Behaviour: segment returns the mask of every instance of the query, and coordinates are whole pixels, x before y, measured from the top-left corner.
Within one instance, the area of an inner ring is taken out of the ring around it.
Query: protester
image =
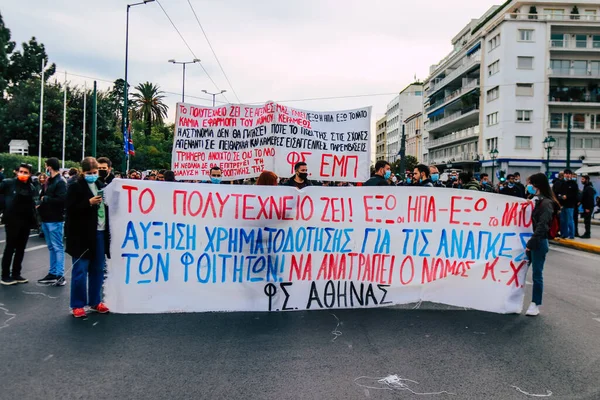
[[[158,171],[157,175],[157,179],[155,180],[160,181],[165,181],[164,176],[165,170],[160,170],[161,171]]]
[[[40,173],[37,175],[38,181],[38,185],[40,190],[44,190],[45,189],[45,185],[47,181],[48,176],[44,173]]]
[[[57,158],[49,158],[45,164],[47,173],[49,177],[38,208],[38,212],[42,222],[42,228],[49,252],[50,260],[49,273],[43,278],[37,281],[38,283],[47,284],[54,284],[58,286],[64,286],[66,283],[64,276],[64,247],[63,243],[64,231],[64,214],[67,191],[67,183],[60,174],[59,169],[59,162]]]
[[[560,171],[558,174],[557,178],[554,179],[552,185],[552,189],[554,193],[560,201],[560,198],[558,194],[561,188],[561,186],[564,182],[564,172]]]
[[[312,183],[308,179],[308,170],[306,162],[299,162],[294,165],[295,175],[289,178],[287,182],[287,186],[292,186],[298,188],[296,189],[301,189],[307,186],[312,186]]]
[[[560,188],[558,192],[558,198],[562,207],[560,215],[561,225],[560,232],[561,230],[561,237],[565,239],[574,239],[575,232],[574,209],[577,205],[579,201],[578,195],[579,189],[577,183],[571,179],[573,175],[571,170],[568,169],[564,171],[564,181],[560,184]]]
[[[375,172],[373,176],[362,185],[365,186],[389,186],[388,180],[391,175],[391,166],[387,161],[383,160],[378,160],[375,165]]]
[[[268,171],[264,170],[258,178],[256,184],[256,185],[265,186],[277,186],[278,184],[278,178],[276,174],[270,171]]]
[[[75,183],[77,180],[79,174],[79,170],[78,169],[73,167],[69,169],[68,174],[67,182],[67,186],[69,186]]]
[[[5,179],[4,172],[4,168],[1,164],[0,166],[0,183]]]
[[[164,180],[167,182],[175,182],[175,175],[173,171],[169,170],[168,170],[164,172]]]
[[[405,179],[403,183],[402,182],[402,186],[413,186],[413,174],[411,173],[406,173],[405,175]]]
[[[222,180],[222,172],[220,168],[216,166],[214,166],[210,169],[209,173],[210,177],[210,183],[213,184],[220,184]]]
[[[519,172],[516,172],[513,174],[514,178],[514,184],[516,188],[517,188],[519,193],[519,197],[524,198],[526,197],[526,191],[525,187],[521,182],[521,177]]]
[[[137,180],[141,180],[141,175],[137,170],[131,169],[129,172],[128,177],[129,175],[129,179]]]
[[[413,175],[413,179],[416,186],[427,187],[434,187],[430,177],[430,171],[429,167],[423,164],[419,164],[414,168]]]
[[[2,260],[2,274],[0,283],[4,285],[14,285],[18,283],[25,283],[29,281],[21,275],[22,265],[25,250],[30,234],[30,230],[37,225],[35,208],[39,199],[39,194],[32,181],[32,168],[30,164],[23,163],[18,166],[16,179],[4,179],[0,184],[0,194],[4,195],[5,207],[2,221],[5,225],[6,243]],[[12,264],[12,275],[11,272],[11,262]]]
[[[583,216],[585,229],[585,233],[579,238],[586,239],[591,239],[591,224],[592,214],[594,207],[594,199],[596,195],[596,191],[593,187],[593,185],[588,174],[581,177],[581,182],[583,186],[582,196],[581,199],[581,203],[583,210]]]
[[[104,277],[105,256],[110,257],[109,208],[104,204],[102,190],[104,185],[98,178],[98,163],[94,157],[85,157],[81,163],[83,173],[78,179],[76,184],[71,185],[68,189],[66,209],[67,209],[67,252],[72,258],[71,298],[70,305],[74,317],[79,318],[86,317],[85,306],[90,304],[91,310],[101,313],[106,313],[110,311],[102,302],[102,288]],[[86,281],[90,282],[86,294]]]
[[[516,185],[515,184],[515,180],[514,175],[510,174],[507,177],[507,181],[501,193],[502,194],[510,196],[522,198],[520,191]]]
[[[480,176],[480,180],[481,190],[485,192],[491,193],[495,193],[495,190],[489,179],[489,175],[486,173],[481,173]]]
[[[103,184],[108,185],[115,179],[112,169],[112,163],[110,159],[106,157],[101,157],[97,159],[98,163],[98,170],[99,178]]]
[[[430,165],[429,167],[430,173],[430,177],[434,187],[445,187],[443,183],[440,180],[440,176],[438,168],[434,165]]]
[[[592,219],[595,219],[595,214],[600,213],[600,196],[597,196],[595,202],[595,208],[593,212],[592,213]]]
[[[548,250],[548,235],[553,217],[558,212],[560,205],[550,187],[547,177],[542,173],[538,173],[529,177],[527,189],[528,193],[536,196],[534,209],[532,213],[533,229],[533,234],[527,243],[526,250],[533,269],[533,288],[532,301],[526,312],[527,316],[537,316],[540,312],[539,307],[542,303],[543,285],[543,270]]]
[[[481,186],[473,176],[471,172],[461,172],[459,175],[458,179],[459,183],[461,189],[481,191]]]

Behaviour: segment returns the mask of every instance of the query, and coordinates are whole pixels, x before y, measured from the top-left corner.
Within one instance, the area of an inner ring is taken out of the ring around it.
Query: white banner
[[[172,159],[172,168],[178,180],[209,180],[210,167],[217,166],[221,168],[224,180],[231,180],[256,177],[264,170],[274,171],[279,177],[288,177],[294,174],[294,165],[298,162],[307,162],[310,180],[355,182],[368,180],[370,171],[371,137],[370,133],[371,117],[371,107],[344,111],[318,112],[295,109],[271,102],[259,106],[227,105],[212,108],[178,103],[177,108]]]
[[[524,252],[526,242],[531,235],[531,204],[512,197],[468,191],[403,187],[391,188],[338,188],[310,187],[302,191],[287,187],[221,185],[115,180],[106,190],[110,213],[112,259],[109,263],[105,288],[106,302],[112,311],[119,313],[153,313],[176,312],[312,310],[347,308],[362,308],[427,301],[500,313],[520,312],[522,306],[527,265]]]

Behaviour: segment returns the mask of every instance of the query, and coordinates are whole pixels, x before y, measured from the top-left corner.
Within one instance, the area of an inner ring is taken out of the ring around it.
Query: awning
[[[444,114],[445,108],[446,107],[443,107],[429,114],[428,115],[428,119],[432,119],[430,118],[437,116]]]
[[[578,175],[595,174],[600,174],[600,166],[592,166],[590,167],[583,167],[579,169],[576,171],[574,172]]]
[[[481,48],[481,42],[478,42],[476,45],[469,50],[467,51],[466,55],[468,56],[474,53]]]

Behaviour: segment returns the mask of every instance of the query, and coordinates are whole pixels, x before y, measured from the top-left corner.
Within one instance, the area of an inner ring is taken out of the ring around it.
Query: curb
[[[550,243],[558,246],[565,247],[597,254],[600,254],[600,246],[584,243],[579,242],[574,240],[564,239],[558,240],[551,240]]]
[[[600,226],[600,221],[596,220],[591,220],[591,225],[593,225]],[[581,219],[579,220],[579,224],[583,224],[585,220]]]

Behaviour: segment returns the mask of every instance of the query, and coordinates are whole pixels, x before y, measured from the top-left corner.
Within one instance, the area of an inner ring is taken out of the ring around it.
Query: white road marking
[[[53,354],[51,354],[49,355],[43,359],[44,362],[49,360],[49,359],[53,357]]]
[[[40,246],[35,246],[30,248],[26,248],[25,251],[25,253],[38,250],[41,249],[47,248],[47,245],[38,245]],[[3,254],[0,254],[0,259],[4,258],[3,257]]]
[[[553,251],[581,257],[597,261],[600,257],[600,256],[578,250],[573,250],[561,247],[555,246],[550,246],[550,249]]]
[[[594,318],[592,319],[600,323],[600,318]]]

